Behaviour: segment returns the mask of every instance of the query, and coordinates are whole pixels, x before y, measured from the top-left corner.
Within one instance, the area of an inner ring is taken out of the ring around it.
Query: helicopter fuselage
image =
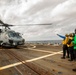
[[[20,34],[20,33],[14,31],[9,29],[3,29],[5,30],[1,29],[0,30],[0,45],[2,46],[6,46],[11,47],[9,46],[14,47],[15,47],[19,45],[24,45],[25,41]]]

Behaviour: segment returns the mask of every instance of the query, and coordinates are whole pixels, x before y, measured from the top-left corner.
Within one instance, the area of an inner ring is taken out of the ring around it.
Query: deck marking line
[[[38,60],[51,56],[58,54],[59,54],[63,51],[58,51],[60,52],[57,52],[50,54],[42,56],[35,58],[28,60],[26,60],[26,62],[30,62]]]
[[[43,52],[52,53],[56,53],[52,51],[47,51],[38,49],[28,48],[27,47],[28,50],[37,51]],[[24,49],[26,49],[25,47]]]
[[[30,62],[38,60],[51,56],[62,53],[62,51],[58,51],[60,52],[57,52],[50,54],[42,56],[28,60],[27,60],[20,62],[15,63],[1,67],[0,66],[0,70],[1,70],[13,67],[23,64],[23,62],[26,63],[26,62]]]
[[[22,75],[23,75],[21,71],[15,66],[14,68]]]

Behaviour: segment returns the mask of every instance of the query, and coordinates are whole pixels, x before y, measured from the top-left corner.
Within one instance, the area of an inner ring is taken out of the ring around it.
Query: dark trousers
[[[63,45],[63,57],[65,57],[66,56],[66,52],[67,53],[67,57],[69,57],[69,51],[67,45]]]
[[[74,57],[76,61],[76,48],[74,51]]]
[[[70,59],[73,60],[74,58],[74,52],[73,45],[72,47],[68,47],[68,48],[70,55]]]

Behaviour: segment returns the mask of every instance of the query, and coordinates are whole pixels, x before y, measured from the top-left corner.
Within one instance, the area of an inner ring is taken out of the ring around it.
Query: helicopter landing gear
[[[4,46],[7,44],[3,43],[1,45],[2,47],[6,47]]]
[[[2,46],[3,42],[4,41],[0,41],[0,46]]]

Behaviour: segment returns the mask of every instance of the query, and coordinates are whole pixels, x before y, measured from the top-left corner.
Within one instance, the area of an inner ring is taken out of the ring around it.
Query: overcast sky
[[[26,40],[28,41],[33,40],[56,40],[61,39],[56,35],[57,33],[60,34],[65,35],[67,33],[69,34],[70,32],[74,32],[74,30],[76,27],[76,0],[0,0],[0,19],[4,22],[6,23],[16,25],[10,29],[12,29],[16,31],[21,33],[25,39]],[[29,23],[34,23],[32,24],[39,23],[37,24],[42,23],[52,23],[52,25],[43,26],[41,25],[42,26],[38,25],[33,25],[27,26],[26,25],[27,24],[31,24]],[[23,25],[24,25],[26,26],[20,26]],[[17,25],[19,25],[19,26],[15,26]]]

